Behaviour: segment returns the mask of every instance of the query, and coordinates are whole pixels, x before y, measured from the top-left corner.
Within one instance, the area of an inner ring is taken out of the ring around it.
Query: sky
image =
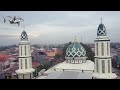
[[[97,36],[97,29],[101,21],[101,16],[103,19],[103,21],[102,21],[105,26],[107,30],[107,34],[110,38],[112,43],[113,42],[120,42],[119,36],[120,34],[119,29],[120,31],[120,11],[0,11],[0,47],[1,45],[3,46],[17,44],[20,42],[20,38],[21,32],[25,29],[28,35],[29,41],[32,44],[60,44],[64,43],[73,42],[76,35],[76,37],[77,41],[81,41],[84,43],[94,43],[94,41]],[[18,28],[17,24],[9,24],[9,22],[4,23],[3,20],[3,16],[18,16],[24,19],[23,23],[22,21],[19,27]],[[25,28],[23,27],[24,25],[25,27]]]

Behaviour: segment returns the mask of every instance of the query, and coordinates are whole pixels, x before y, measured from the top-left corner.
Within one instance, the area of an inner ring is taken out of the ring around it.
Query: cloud
[[[6,42],[8,41],[8,37],[12,40],[14,39],[14,43],[16,40],[16,43],[19,42],[20,35],[24,28],[23,29],[24,24],[26,26],[25,29],[28,35],[30,43],[48,43],[46,44],[52,43],[64,43],[75,40],[74,39],[74,36],[77,36],[78,41],[80,41],[82,37],[84,43],[90,42],[88,43],[93,43],[96,36],[98,26],[100,23],[100,18],[103,17],[103,24],[104,22],[106,29],[107,27],[107,32],[108,36],[110,36],[112,42],[116,41],[120,42],[119,37],[120,33],[119,31],[120,27],[119,22],[120,24],[120,18],[119,20],[120,15],[120,11],[27,11],[29,12],[23,11],[4,11],[6,12],[0,11],[0,17],[8,15],[15,16],[15,15],[24,18],[25,22],[21,23],[21,26],[19,27],[16,25],[11,25],[8,23],[0,23],[0,33],[1,31],[0,36],[1,34],[0,42],[2,41]],[[9,44],[12,44],[13,42],[9,42]],[[5,38],[6,36],[6,40]]]

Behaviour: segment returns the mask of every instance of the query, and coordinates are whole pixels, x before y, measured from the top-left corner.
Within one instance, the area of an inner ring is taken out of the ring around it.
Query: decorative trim
[[[111,59],[111,57],[94,57],[97,59]]]
[[[108,40],[94,40],[95,42],[106,41],[110,41],[110,39]]]
[[[28,56],[26,57],[18,57],[21,58],[28,58],[33,56]]]
[[[25,43],[27,42],[23,43],[20,42],[19,45],[30,45],[30,43]]]

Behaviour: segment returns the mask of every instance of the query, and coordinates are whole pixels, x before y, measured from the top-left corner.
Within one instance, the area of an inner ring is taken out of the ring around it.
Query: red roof
[[[11,57],[11,56],[2,52],[0,52],[0,62],[2,62],[7,61],[5,60]]]
[[[35,68],[41,64],[38,62],[32,62],[32,67]]]

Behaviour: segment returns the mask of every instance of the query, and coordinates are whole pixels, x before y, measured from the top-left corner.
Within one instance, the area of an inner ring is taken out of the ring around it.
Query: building
[[[18,76],[16,72],[15,72],[19,67],[19,66],[18,62],[13,62],[15,63],[11,63],[12,65],[9,70],[8,70],[4,73],[5,79],[18,79]]]
[[[35,70],[35,72],[33,74],[34,77],[37,77],[38,76],[40,63],[38,62],[32,62],[32,66]]]
[[[16,71],[17,70],[19,69],[19,62],[14,62],[9,65],[11,65],[10,69],[5,72],[4,73],[4,78],[7,79],[19,79],[17,74]],[[35,70],[35,72],[33,72],[33,77],[37,77],[38,75],[40,63],[36,62],[32,62],[32,68],[36,69]],[[0,73],[0,77],[2,80],[3,77],[2,70]]]
[[[66,60],[62,63],[58,64],[55,68],[55,70],[59,70],[57,69],[62,70],[79,70],[83,72],[84,71],[89,71],[93,72],[94,70],[94,63],[90,60],[85,60],[87,59],[86,52],[85,48],[75,40],[72,44],[69,45],[66,51],[66,55],[65,58]]]
[[[5,79],[4,73],[1,62],[0,64],[0,79]]]
[[[5,53],[1,52],[0,53],[0,62],[2,70],[5,72],[10,69],[10,60],[9,59],[11,56]]]
[[[71,43],[68,47],[66,51],[66,55],[65,59],[67,59],[63,62],[58,64],[45,72],[45,75],[39,77],[36,79],[92,79],[92,76],[91,76],[94,70],[94,62],[90,61],[92,60],[87,60],[86,51],[84,47],[76,41],[76,38],[75,40],[72,44]]]
[[[114,57],[112,63],[113,67],[118,68],[120,68],[120,55],[118,55]]]
[[[40,62],[38,63],[43,64],[47,62],[46,60],[45,60],[47,56],[46,53],[39,50],[36,50],[32,52],[33,61],[36,62]]]
[[[95,78],[100,79],[115,79],[117,77],[116,74],[112,73],[112,66],[111,62],[110,49],[110,40],[108,36],[107,37],[106,29],[103,23],[102,24],[102,20],[98,27],[97,33],[97,37],[95,41],[95,69],[93,75],[92,74],[93,78],[97,79]]]
[[[23,31],[21,34],[21,40],[19,44],[19,68],[20,69],[16,70],[17,75],[18,73],[18,78],[21,79],[32,79],[33,77],[33,72],[35,71],[32,67],[32,61],[31,54],[30,43],[28,41],[28,37],[26,31]]]
[[[60,51],[59,52],[58,48],[53,48],[50,50],[46,50],[46,52],[47,56],[52,58],[56,56],[55,55],[59,53]]]
[[[113,79],[117,78],[116,74],[112,73],[111,57],[110,54],[110,40],[107,36],[106,31],[106,29],[102,21],[98,28],[97,33],[97,37],[95,41],[95,62],[90,61],[92,60],[87,60],[86,51],[82,46],[75,41],[71,44],[69,45],[66,51],[66,58],[65,62],[58,64],[52,68],[46,71],[45,74],[47,74],[46,76],[44,75],[37,78],[38,79]]]
[[[95,41],[95,62],[90,61],[92,60],[87,60],[87,57],[85,48],[80,44],[75,39],[73,43],[69,45],[66,51],[65,61],[54,66],[46,71],[41,71],[42,74],[39,74],[42,76],[39,76],[35,79],[113,79],[117,78],[116,74],[112,73],[112,68],[110,50],[110,41],[109,37],[107,37],[106,29],[102,21],[98,27],[97,33],[97,37]],[[24,30],[21,35],[21,40],[19,44],[19,69],[15,71],[18,75],[18,78],[21,79],[32,79],[33,77],[38,75],[38,73],[35,69],[32,68],[32,64],[31,53],[30,44],[28,41],[27,33]],[[53,53],[49,55],[51,56],[54,55]],[[37,73],[35,73],[36,71]]]

